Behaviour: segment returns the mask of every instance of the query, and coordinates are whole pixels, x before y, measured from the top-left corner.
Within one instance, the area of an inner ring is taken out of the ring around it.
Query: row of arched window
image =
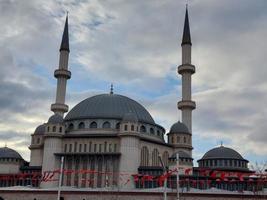
[[[57,132],[57,126],[50,126],[52,127],[48,126],[47,128],[47,132]],[[58,130],[61,134],[62,131],[62,127],[60,126]]]
[[[64,152],[73,153],[102,153],[113,152],[117,152],[117,144],[115,143],[109,143],[106,141],[102,144],[96,143],[92,143],[91,141],[87,143],[80,143],[76,142],[67,144],[65,144],[64,148]]]
[[[156,132],[157,134],[157,136],[161,136],[161,134],[159,130],[155,131],[155,129],[151,127],[149,129],[149,133],[153,135],[155,135]],[[111,128],[111,123],[107,121],[106,121],[99,127],[106,129]],[[94,121],[89,124],[89,128],[94,129],[99,128],[98,123]],[[147,133],[148,131],[146,127],[147,126],[141,125],[140,128],[140,132],[143,133]],[[130,128],[129,130],[134,131],[134,125],[131,125],[131,127],[127,127],[129,126],[125,124],[124,129],[126,131]],[[84,122],[80,122],[77,128],[79,129],[83,129],[85,128],[85,124]],[[68,130],[74,130],[75,128],[73,123],[70,123],[68,126]],[[120,122],[118,122],[115,127],[116,129],[120,129]],[[138,131],[138,126],[137,129],[136,131]]]
[[[203,160],[199,161],[199,167],[230,167],[243,168],[247,168],[247,162],[245,161],[240,160],[224,159],[214,159],[212,160]]]
[[[144,146],[143,146],[141,150],[141,155],[140,166],[156,166],[161,166],[160,160],[159,155],[160,157],[159,151],[155,148],[154,150],[153,148],[151,159],[151,165],[150,164],[150,159],[148,147]],[[167,151],[165,151],[162,156],[162,161],[165,166],[168,166],[168,162],[169,154]]]
[[[171,142],[172,144],[177,143],[186,143],[190,144],[191,140],[190,142],[190,137],[188,138],[185,136],[176,136],[175,138],[174,134],[172,137],[171,135]]]

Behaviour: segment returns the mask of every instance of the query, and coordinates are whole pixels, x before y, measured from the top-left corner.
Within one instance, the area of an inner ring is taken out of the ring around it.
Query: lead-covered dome
[[[43,125],[40,125],[35,129],[34,134],[37,135],[43,135],[45,132],[45,124],[41,124]]]
[[[171,126],[170,132],[169,132],[170,134],[175,133],[186,133],[190,134],[190,133],[187,127],[184,123],[182,123],[179,121],[177,122]]]
[[[0,149],[0,158],[12,158],[19,159],[23,159],[20,154],[16,151],[7,147],[3,147],[1,148]]]
[[[155,123],[152,117],[149,113],[142,105],[135,101],[125,96],[116,94],[102,94],[87,98],[78,104],[66,115],[65,120],[67,121],[81,119],[117,119],[122,120],[126,113],[132,113],[137,116],[138,121],[150,124],[155,124]]]
[[[218,147],[217,147],[210,150],[207,153],[206,152],[202,158],[203,159],[211,159],[224,158],[235,159],[239,159],[243,160],[244,158],[236,151],[230,148],[222,146]]]
[[[62,116],[58,114],[56,114],[52,115],[48,120],[48,123],[55,124],[59,124],[64,122],[64,120]]]

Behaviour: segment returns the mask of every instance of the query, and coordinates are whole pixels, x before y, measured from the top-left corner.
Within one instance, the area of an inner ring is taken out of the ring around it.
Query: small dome
[[[201,160],[204,159],[215,159],[220,158],[235,159],[244,160],[244,158],[236,151],[230,148],[225,147],[223,146],[219,146],[221,147],[217,147],[210,150],[206,153],[204,155]]]
[[[55,114],[53,115],[49,118],[48,123],[56,124],[61,123],[65,122],[64,121],[62,116],[58,114]]]
[[[193,160],[191,156],[187,153],[183,151],[178,151],[179,155],[179,158],[188,158]],[[170,158],[171,159],[176,159],[176,154],[178,153],[174,153]]]
[[[128,113],[126,113],[123,117],[122,121],[125,122],[132,122],[137,123],[138,122],[138,118],[137,117],[134,113],[130,112]]]
[[[43,124],[41,125],[40,125],[35,129],[34,134],[38,134],[39,135],[44,134],[45,130],[45,125]]]
[[[0,158],[12,158],[19,159],[23,159],[20,154],[16,151],[7,147],[3,147],[1,148],[0,149]]]
[[[179,121],[177,122],[171,126],[171,128],[169,133],[185,133],[190,134],[190,133],[187,127],[184,123],[182,123]]]

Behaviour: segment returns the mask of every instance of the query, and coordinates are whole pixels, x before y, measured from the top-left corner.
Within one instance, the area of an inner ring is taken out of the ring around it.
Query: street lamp
[[[167,189],[167,179],[168,178],[164,179],[164,191],[163,196],[164,194],[164,200],[167,200],[167,192],[166,187]],[[160,154],[159,153],[158,157],[162,166],[163,170],[163,175],[166,171],[167,173],[167,168],[164,164],[161,158]]]

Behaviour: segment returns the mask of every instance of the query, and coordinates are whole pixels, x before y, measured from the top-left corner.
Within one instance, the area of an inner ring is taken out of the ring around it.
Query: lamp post
[[[177,151],[176,156],[176,160],[177,174],[176,180],[177,182],[177,200],[180,200],[179,193],[179,154]]]
[[[60,200],[61,188],[62,183],[63,171],[64,157],[63,155],[61,158],[60,173],[59,182],[58,189],[58,193],[57,200]]]
[[[167,200],[167,189],[166,191],[167,185],[167,177],[166,180],[164,178],[164,190],[163,194],[164,200]],[[166,167],[162,161],[160,154],[158,156],[161,164],[163,168],[163,175],[166,171],[167,173]]]

